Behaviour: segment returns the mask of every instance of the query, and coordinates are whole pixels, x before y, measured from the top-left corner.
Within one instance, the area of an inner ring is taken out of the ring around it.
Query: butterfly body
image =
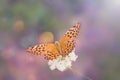
[[[77,36],[78,36],[80,25],[78,22],[76,25],[71,28],[65,33],[63,37],[59,38],[61,39],[57,41],[54,42],[56,43],[51,43],[39,44],[29,47],[28,46],[27,52],[32,53],[36,55],[41,55],[42,54],[43,55],[45,59],[50,60],[54,59],[58,56],[61,55],[62,56],[66,56],[67,55],[74,49],[75,45],[75,41]]]

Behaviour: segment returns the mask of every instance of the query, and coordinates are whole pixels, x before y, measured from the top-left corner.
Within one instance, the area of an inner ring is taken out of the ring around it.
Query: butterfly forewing
[[[28,47],[27,52],[31,53],[35,55],[43,55],[45,59],[50,60],[51,60],[57,57],[58,55],[59,57],[59,54],[54,44],[50,43],[46,44],[40,44],[30,47]]]
[[[61,37],[59,41],[61,48],[62,52],[61,50],[63,56],[67,55],[74,49],[75,45],[75,40],[78,35],[79,31],[80,25],[78,22],[76,25],[71,28],[66,32],[62,38]]]
[[[39,44],[37,45],[31,46],[27,48],[27,52],[37,55],[42,55],[40,54],[45,53],[45,49],[47,45],[48,44]]]

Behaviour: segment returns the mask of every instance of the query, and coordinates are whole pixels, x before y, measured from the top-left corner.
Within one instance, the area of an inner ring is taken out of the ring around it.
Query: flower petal
[[[72,61],[76,61],[77,57],[79,57],[75,54],[75,50],[74,50],[70,53],[68,53],[70,54],[64,57],[60,56],[59,55],[56,59],[50,60],[49,59],[48,64],[51,70],[58,69],[59,71],[63,71],[71,67],[72,65]]]

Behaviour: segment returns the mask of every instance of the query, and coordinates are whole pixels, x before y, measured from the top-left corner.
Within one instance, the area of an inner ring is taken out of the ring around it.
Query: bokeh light
[[[40,33],[40,35],[38,41],[42,43],[53,42],[54,38],[53,34],[50,32],[42,32],[44,33]]]
[[[23,30],[24,28],[24,24],[23,20],[17,20],[14,22],[13,29],[15,32],[19,32]]]

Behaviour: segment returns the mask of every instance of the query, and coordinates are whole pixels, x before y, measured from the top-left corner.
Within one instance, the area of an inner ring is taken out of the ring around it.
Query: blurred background
[[[0,80],[86,80],[84,76],[86,76],[92,78],[92,80],[120,80],[120,24],[120,1],[118,0],[0,0]],[[76,62],[74,62],[72,68],[80,74],[81,76],[75,74],[69,70],[67,70],[63,72],[61,72],[57,70],[52,71],[50,70],[46,60],[39,56],[36,56],[26,52],[25,50],[29,45],[33,45],[46,42],[54,42],[55,40],[59,40],[60,37],[71,27],[77,23],[77,22],[81,22],[81,27],[79,35],[77,39],[76,50],[76,54],[79,56]]]

